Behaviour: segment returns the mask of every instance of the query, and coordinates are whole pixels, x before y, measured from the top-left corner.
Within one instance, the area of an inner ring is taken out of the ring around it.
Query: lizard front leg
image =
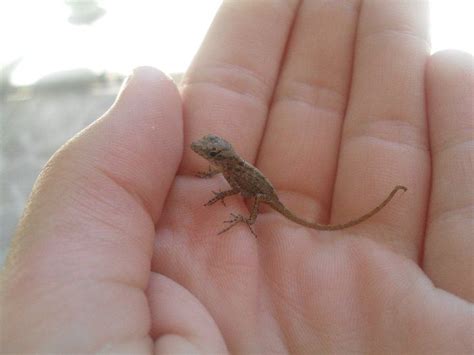
[[[236,189],[231,189],[231,190],[215,192],[216,191],[211,191],[214,193],[215,197],[208,201],[204,206],[209,206],[220,200],[224,205],[225,207],[225,204],[224,199],[229,196],[234,195],[239,193],[240,191]]]
[[[195,175],[200,178],[210,178],[222,172],[218,169],[211,167],[211,165],[209,165],[208,170],[207,172],[197,172]]]
[[[246,223],[252,234],[256,237],[258,237],[254,231],[251,226],[255,223],[258,213],[258,208],[262,198],[259,194],[255,198],[250,216],[247,218],[241,214],[237,214],[231,213],[231,219],[223,222],[230,224],[218,233],[219,235],[227,231],[233,227],[237,224],[242,222]]]

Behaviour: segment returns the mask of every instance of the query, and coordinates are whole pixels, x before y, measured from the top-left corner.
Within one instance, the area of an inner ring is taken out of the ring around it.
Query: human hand
[[[182,90],[184,105],[184,136],[179,98],[171,82],[149,69],[142,69],[132,78],[111,111],[57,153],[41,174],[16,236],[3,276],[2,319],[4,349],[18,351],[148,351],[163,352],[244,353],[389,352],[394,353],[469,352],[472,348],[471,332],[474,294],[471,271],[472,223],[466,207],[473,201],[471,152],[464,127],[471,126],[472,58],[458,53],[443,53],[429,59],[425,40],[426,16],[424,4],[395,2],[387,6],[365,2],[360,12],[351,6],[307,1],[295,16],[296,4],[244,2],[224,4],[202,48],[189,71]],[[226,200],[227,206],[202,207],[214,189],[227,186],[221,179],[201,180],[192,175],[207,165],[187,148],[192,140],[210,132],[222,135],[269,177],[285,203],[303,217],[324,222],[340,222],[371,208],[393,185],[404,184],[410,189],[372,219],[350,229],[337,232],[320,232],[301,227],[273,212],[260,214],[255,225],[257,240],[243,224],[220,236],[216,236],[229,212],[246,211],[238,198]]]

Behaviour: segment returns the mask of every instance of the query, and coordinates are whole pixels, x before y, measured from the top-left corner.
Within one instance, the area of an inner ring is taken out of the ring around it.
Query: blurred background
[[[215,0],[0,0],[0,266],[3,262],[9,241],[33,184],[42,167],[50,157],[63,143],[106,111],[112,103],[124,77],[136,66],[150,65],[165,71],[178,81],[195,54],[221,2]],[[453,48],[474,53],[474,0],[431,0],[431,21],[432,51]]]

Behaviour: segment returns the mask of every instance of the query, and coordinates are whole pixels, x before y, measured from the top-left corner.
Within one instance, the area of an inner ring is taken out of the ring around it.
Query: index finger
[[[184,136],[185,147],[189,147],[191,141],[206,134],[212,133],[220,135],[233,144],[238,152],[249,161],[254,161],[265,124],[269,104],[277,78],[281,60],[298,1],[224,1],[200,49],[182,82],[182,91],[185,123]],[[198,170],[196,166],[190,168],[195,155],[186,148],[181,170]]]

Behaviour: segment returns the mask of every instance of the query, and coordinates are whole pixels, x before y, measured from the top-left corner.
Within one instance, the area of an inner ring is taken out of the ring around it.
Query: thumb
[[[85,352],[103,349],[137,351],[150,348],[151,341],[148,337],[150,316],[144,292],[149,275],[155,224],[161,213],[166,196],[175,176],[182,154],[182,122],[180,97],[172,81],[163,74],[151,68],[140,68],[129,78],[113,106],[106,114],[67,143],[52,157],[38,178],[13,242],[2,277],[1,320],[3,350],[14,352],[68,351]]]

